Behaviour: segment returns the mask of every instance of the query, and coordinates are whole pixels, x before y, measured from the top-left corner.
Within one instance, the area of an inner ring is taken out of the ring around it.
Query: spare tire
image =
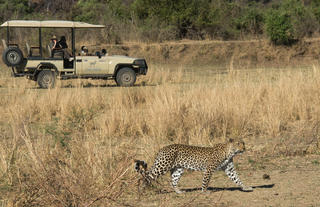
[[[24,58],[23,55],[22,51],[17,47],[9,47],[5,49],[2,56],[3,61],[7,66],[12,67],[20,65],[23,61]]]

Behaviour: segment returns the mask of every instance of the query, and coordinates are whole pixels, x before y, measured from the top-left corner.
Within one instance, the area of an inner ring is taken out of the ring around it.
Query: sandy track
[[[180,188],[186,191],[184,194],[177,194],[173,192],[168,183],[169,177],[167,174],[165,179],[161,181],[161,188],[166,188],[159,193],[153,192],[148,192],[147,195],[143,195],[140,199],[139,205],[144,206],[320,206],[320,155],[312,155],[312,156],[277,158],[267,162],[264,162],[263,169],[257,169],[244,159],[238,161],[239,166],[238,169],[241,178],[245,184],[250,185],[254,188],[254,192],[243,192],[237,187],[221,172],[215,173],[211,180],[207,193],[202,193],[200,189],[201,184],[202,174],[198,172],[187,173],[181,180]],[[268,174],[271,179],[264,179],[262,175]]]

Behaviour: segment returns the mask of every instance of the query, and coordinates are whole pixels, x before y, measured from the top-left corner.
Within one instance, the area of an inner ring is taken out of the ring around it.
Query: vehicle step
[[[15,77],[22,77],[26,75],[26,73],[12,73],[12,76]]]
[[[62,80],[69,79],[75,79],[79,78],[84,79],[110,79],[114,76],[110,75],[62,75],[59,77],[58,78]]]

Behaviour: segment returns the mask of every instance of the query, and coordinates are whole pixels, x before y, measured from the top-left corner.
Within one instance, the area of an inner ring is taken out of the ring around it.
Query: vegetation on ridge
[[[286,0],[282,1],[268,0],[231,0],[227,1],[223,0],[164,0],[160,1],[146,0],[61,0],[55,1],[51,0],[0,0],[0,20],[3,21],[11,19],[59,19],[76,20],[94,23],[102,23],[108,25],[106,31],[109,35],[114,36],[112,40],[116,42],[120,40],[147,41],[156,41],[185,39],[222,39],[226,40],[237,39],[246,39],[267,37],[277,44],[288,44],[303,37],[315,36],[319,33],[320,11],[320,3],[316,0]]]

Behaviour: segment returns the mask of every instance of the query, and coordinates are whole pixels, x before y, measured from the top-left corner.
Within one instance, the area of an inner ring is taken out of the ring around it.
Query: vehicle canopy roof
[[[12,27],[31,28],[103,28],[106,26],[102,25],[95,25],[82,22],[71,21],[53,20],[40,21],[28,20],[10,20],[12,21],[7,21],[2,24],[1,27]]]

